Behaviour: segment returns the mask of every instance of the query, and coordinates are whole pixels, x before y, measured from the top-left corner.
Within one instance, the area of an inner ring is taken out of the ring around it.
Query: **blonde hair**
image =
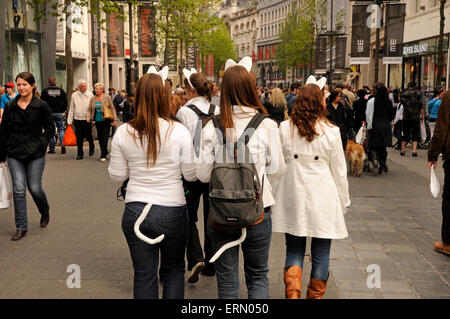
[[[273,106],[286,106],[286,101],[280,88],[275,88],[272,90],[272,94],[270,96],[270,102],[271,102]]]
[[[94,86],[94,90],[97,86],[103,89],[103,92],[105,92],[105,87],[103,83],[98,82],[98,84],[97,82]]]

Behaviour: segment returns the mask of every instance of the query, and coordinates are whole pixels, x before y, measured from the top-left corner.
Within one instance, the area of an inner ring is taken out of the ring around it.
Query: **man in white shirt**
[[[83,159],[83,146],[84,138],[86,138],[89,143],[89,156],[94,155],[94,150],[95,148],[92,133],[92,124],[89,122],[87,122],[87,111],[89,107],[90,101],[93,96],[93,94],[87,90],[87,82],[82,79],[78,81],[78,91],[73,93],[71,99],[69,110],[68,119],[67,123],[74,126],[77,140],[77,145],[78,151],[76,160],[80,160]]]

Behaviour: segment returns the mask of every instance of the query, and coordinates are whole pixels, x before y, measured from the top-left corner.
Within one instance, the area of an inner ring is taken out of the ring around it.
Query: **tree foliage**
[[[287,17],[279,35],[281,42],[278,44],[276,57],[278,65],[281,69],[291,68],[295,68],[298,63],[305,65],[314,59],[315,47],[315,37],[320,31],[326,27],[327,3],[323,0],[301,0],[298,7],[294,7]]]

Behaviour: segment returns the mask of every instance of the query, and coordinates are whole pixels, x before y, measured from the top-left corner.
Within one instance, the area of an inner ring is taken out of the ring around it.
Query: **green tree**
[[[67,91],[69,92],[74,88],[73,79],[73,65],[72,50],[71,46],[72,42],[72,28],[73,10],[75,7],[88,8],[88,12],[96,16],[100,26],[105,30],[107,21],[104,15],[115,13],[119,19],[125,20],[126,18],[124,14],[119,11],[121,6],[126,3],[130,3],[134,6],[138,5],[138,0],[113,1],[115,0],[64,0],[60,1],[56,0],[27,0],[27,2],[35,11],[34,21],[39,21],[43,20],[46,21],[50,16],[66,22],[65,45],[65,58],[67,78]],[[68,99],[70,103],[71,94],[68,94]]]
[[[288,15],[279,35],[281,41],[277,47],[277,52],[276,57],[277,63],[280,69],[292,68],[293,80],[295,77],[295,69],[298,63],[304,66],[313,62],[315,50],[315,36],[322,27],[325,22],[324,15],[326,18],[326,2],[321,0],[320,1],[312,0],[302,0],[297,8],[294,6],[292,11]],[[306,72],[304,72],[305,77],[306,79]]]
[[[225,24],[221,24],[211,31],[205,34],[203,38],[199,42],[199,51],[203,56],[210,55],[214,55],[214,69],[216,81],[218,79],[220,70],[224,68],[225,64],[228,59],[237,59],[237,54],[236,47],[233,40],[232,40],[227,27]]]
[[[442,77],[444,60],[444,55],[443,48],[444,38],[445,16],[445,9],[446,1],[448,0],[440,0],[440,28],[438,44],[438,69],[436,81],[436,86],[440,86]]]

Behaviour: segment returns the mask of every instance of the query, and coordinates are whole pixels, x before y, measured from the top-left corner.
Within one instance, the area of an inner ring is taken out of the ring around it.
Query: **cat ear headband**
[[[165,84],[165,82],[168,77],[169,67],[167,66],[163,67],[159,72],[157,72],[155,67],[153,66],[152,66],[148,69],[147,73],[150,74],[155,74],[160,76],[163,82],[163,87]]]
[[[191,82],[190,83],[190,79],[191,75],[197,73],[197,70],[195,68],[191,68],[191,70],[185,69],[184,67],[183,72],[183,73],[187,80],[189,84],[192,88],[194,88]]]
[[[248,72],[250,72],[252,67],[252,58],[248,56],[247,56],[243,58],[237,63],[231,59],[226,60],[225,71],[229,68],[234,66],[237,65],[243,66]]]
[[[312,75],[308,77],[306,84],[314,84],[316,85],[322,90],[325,85],[327,80],[326,77],[323,77],[318,80],[316,80],[315,76]]]

